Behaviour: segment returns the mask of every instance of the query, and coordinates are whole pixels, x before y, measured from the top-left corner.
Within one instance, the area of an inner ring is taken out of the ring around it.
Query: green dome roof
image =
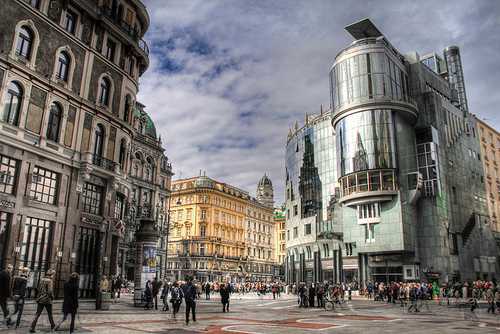
[[[153,121],[149,115],[144,111],[144,105],[140,104],[141,103],[136,103],[133,114],[134,118],[139,118],[144,120],[144,124],[145,126],[144,130],[144,134],[151,137],[155,139],[157,139],[156,129]]]
[[[156,139],[156,129],[152,120],[148,114],[146,114],[144,115],[146,120],[145,125],[145,134],[155,139]]]

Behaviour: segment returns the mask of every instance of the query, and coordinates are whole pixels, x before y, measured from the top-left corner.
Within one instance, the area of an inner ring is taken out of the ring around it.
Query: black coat
[[[70,313],[76,313],[76,312],[78,308],[78,284],[76,281],[70,280],[64,284],[64,294],[63,309],[63,313],[67,314]]]
[[[10,285],[11,277],[8,271],[4,270],[0,272],[0,300],[6,300],[10,295]]]
[[[220,289],[221,302],[223,303],[227,303],[228,302],[230,297],[230,293],[229,288],[225,287],[224,287]]]
[[[182,287],[183,292],[186,303],[195,301],[197,295],[196,288],[193,284],[189,282]]]
[[[26,292],[27,282],[27,278],[19,276],[14,277],[12,292],[12,296],[19,296],[24,299]]]

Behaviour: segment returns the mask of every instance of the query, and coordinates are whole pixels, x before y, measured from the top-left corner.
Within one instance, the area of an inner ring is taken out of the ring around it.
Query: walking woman
[[[15,308],[12,317],[15,317],[17,313],[16,328],[19,327],[24,307],[26,290],[29,273],[29,268],[25,267],[21,267],[19,271],[20,271],[20,275],[14,277],[12,292],[13,299],[15,303],[14,308]]]
[[[75,319],[78,307],[78,297],[79,277],[78,273],[74,272],[70,275],[69,279],[64,285],[64,290],[63,313],[63,318],[55,328],[56,332],[61,325],[67,318],[69,314],[71,314],[70,333],[74,332]]]
[[[172,304],[172,312],[173,318],[176,318],[176,314],[178,313],[183,297],[184,299],[183,291],[179,286],[178,282],[176,281],[175,281],[171,290],[171,298],[170,300]]]
[[[55,329],[55,324],[53,319],[52,310],[52,301],[54,297],[53,282],[53,278],[56,272],[52,269],[49,269],[46,273],[44,278],[40,282],[38,286],[38,296],[36,300],[37,304],[37,309],[34,320],[31,325],[30,333],[35,333],[36,324],[44,308],[47,310],[49,321],[51,325],[51,330]]]
[[[230,293],[228,285],[223,283],[220,288],[219,293],[220,291],[221,301],[221,302],[223,306],[223,312],[229,312],[229,305]]]

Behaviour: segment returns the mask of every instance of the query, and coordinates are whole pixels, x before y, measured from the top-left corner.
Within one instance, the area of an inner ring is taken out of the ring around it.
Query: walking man
[[[26,290],[28,277],[29,273],[29,268],[25,267],[21,267],[19,276],[14,277],[12,293],[13,299],[15,303],[14,313],[12,314],[13,318],[17,313],[16,328],[19,327],[24,307]]]
[[[67,318],[69,314],[71,314],[70,333],[74,332],[75,323],[75,319],[78,307],[78,297],[79,277],[78,273],[73,272],[70,276],[69,280],[64,284],[64,289],[63,312],[63,318],[54,329],[57,331],[61,325]]]
[[[153,281],[153,288],[152,292],[154,301],[154,304],[155,310],[158,310],[158,295],[160,290],[162,286],[162,283],[156,276]]]
[[[13,266],[9,264],[4,270],[0,272],[0,306],[2,310],[4,316],[5,324],[10,327],[11,321],[10,316],[9,318],[10,313],[7,306],[7,300],[10,296],[11,291],[10,287],[11,281],[11,275],[13,268]]]
[[[228,286],[228,285],[223,283],[220,288],[219,293],[220,291],[221,301],[221,302],[223,306],[223,312],[229,312],[229,308],[230,290]]]
[[[192,315],[193,322],[196,322],[196,304],[195,300],[197,295],[196,287],[194,285],[192,281],[192,277],[187,277],[186,281],[188,282],[183,286],[183,292],[186,305],[186,309],[185,313],[186,317],[185,321],[187,326],[189,323],[189,315],[191,311]]]
[[[52,301],[54,297],[53,282],[53,278],[56,272],[52,269],[49,269],[46,273],[44,278],[40,282],[38,287],[38,291],[39,295],[36,301],[37,303],[37,310],[33,321],[30,329],[30,333],[35,333],[36,324],[44,308],[47,310],[49,321],[51,325],[51,330],[55,329],[55,324],[53,319],[52,310]]]
[[[210,283],[207,281],[205,284],[204,288],[206,297],[206,300],[210,300],[210,295],[211,291],[210,287]]]

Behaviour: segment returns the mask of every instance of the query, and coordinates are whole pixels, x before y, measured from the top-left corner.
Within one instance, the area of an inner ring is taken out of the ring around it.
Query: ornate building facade
[[[223,280],[240,281],[272,278],[275,261],[274,238],[275,229],[272,219],[272,208],[265,206],[250,196],[248,192],[204,176],[172,181],[171,214],[167,270],[167,276],[172,279],[183,279],[188,274],[202,281],[218,281]]]
[[[478,124],[481,147],[481,160],[483,164],[485,178],[486,196],[486,200],[488,208],[490,228],[495,232],[497,239],[500,239],[500,133],[491,126],[476,117],[477,124]]]
[[[28,266],[32,272],[28,286],[31,292],[45,271],[51,268],[56,269],[56,287],[60,289],[71,271],[77,271],[81,274],[80,296],[94,296],[100,275],[115,275],[123,271],[125,257],[123,239],[129,226],[138,217],[129,215],[133,188],[130,176],[132,149],[144,142],[134,124],[138,118],[134,113],[139,79],[149,65],[148,47],[141,38],[149,27],[149,16],[142,2],[137,0],[50,0],[25,1],[17,0],[0,0],[0,27],[0,215],[1,219],[0,254],[1,265],[10,264]],[[155,165],[154,180],[169,178],[170,168],[165,165],[166,158],[157,141],[151,163]]]

